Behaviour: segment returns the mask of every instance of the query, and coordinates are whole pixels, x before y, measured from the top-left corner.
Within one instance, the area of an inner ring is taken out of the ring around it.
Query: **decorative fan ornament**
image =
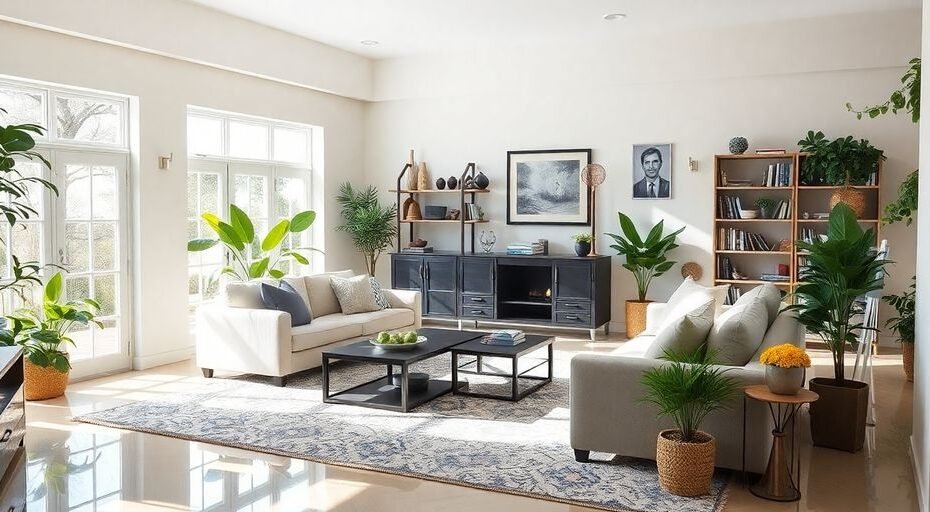
[[[591,225],[591,234],[592,238],[589,256],[597,256],[596,249],[596,189],[605,181],[607,174],[606,170],[601,164],[587,164],[581,173],[581,180],[587,187],[589,191],[590,197]]]

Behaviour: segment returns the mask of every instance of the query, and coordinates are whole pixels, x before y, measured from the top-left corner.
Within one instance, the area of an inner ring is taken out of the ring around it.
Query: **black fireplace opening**
[[[503,319],[550,320],[552,316],[552,266],[547,266],[500,264],[498,270],[498,302],[497,306],[498,318]]]

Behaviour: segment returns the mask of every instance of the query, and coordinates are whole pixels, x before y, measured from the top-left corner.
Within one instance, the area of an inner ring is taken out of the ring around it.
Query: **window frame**
[[[207,118],[221,121],[222,154],[195,153],[188,151],[188,158],[216,159],[247,163],[271,164],[277,166],[305,169],[313,173],[313,135],[314,127],[310,125],[243,114],[227,112],[194,106],[188,106],[187,116]],[[230,122],[234,122],[265,127],[268,144],[267,149],[267,159],[239,157],[230,155]],[[284,160],[276,160],[274,152],[275,145],[274,128],[305,132],[305,142],[306,159],[303,163]]]

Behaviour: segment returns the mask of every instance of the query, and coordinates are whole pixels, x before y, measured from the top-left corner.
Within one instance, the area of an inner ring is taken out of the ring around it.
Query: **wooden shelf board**
[[[715,188],[718,190],[755,190],[778,191],[786,191],[790,192],[793,188],[789,186],[781,186],[777,187],[769,186],[758,186],[754,185],[752,186],[719,186]]]
[[[717,279],[714,283],[725,284],[738,284],[759,285],[769,283],[773,284],[777,286],[790,286],[796,283],[791,282],[778,282],[774,281],[752,280],[719,279]]]
[[[717,250],[716,253],[721,254],[740,254],[763,255],[790,255],[793,254],[789,251],[758,251],[736,250]]]
[[[395,193],[399,192],[405,194],[414,194],[443,193],[451,193],[460,194],[462,191],[461,189],[455,189],[451,190],[447,189],[437,190],[439,189],[415,190],[402,189],[398,191],[397,189],[391,189],[387,192]],[[469,194],[474,193],[489,193],[490,189],[466,189],[464,192]]]
[[[800,190],[834,190],[838,189],[845,188],[845,186],[821,186],[799,185],[797,188]],[[854,189],[869,190],[876,190],[880,188],[878,185],[854,185],[850,187]]]
[[[801,223],[825,223],[829,222],[829,219],[800,219],[796,222]],[[857,219],[857,222],[864,223],[877,223],[880,221],[877,219]]]
[[[721,154],[715,155],[717,159],[724,160],[742,160],[765,159],[771,160],[772,159],[793,159],[796,154],[793,152],[787,152],[782,154],[757,154],[753,153],[749,154]]]
[[[406,220],[401,220],[401,224],[427,224],[431,223],[440,224],[458,224],[462,221],[458,220],[440,219]],[[487,220],[467,220],[463,222],[466,224],[472,224],[485,223],[490,222]]]
[[[792,222],[792,219],[731,219],[727,219],[717,218],[716,221],[719,222],[767,222],[788,223]]]

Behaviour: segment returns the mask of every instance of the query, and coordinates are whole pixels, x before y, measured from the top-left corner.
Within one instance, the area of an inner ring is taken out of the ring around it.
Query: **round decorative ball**
[[[451,176],[447,179],[446,183],[449,190],[455,190],[458,184],[458,179],[453,176]]]
[[[441,177],[436,180],[436,189],[441,190],[445,189],[446,185],[446,180]]]
[[[729,151],[733,154],[743,154],[749,147],[747,139],[744,137],[733,137],[729,142]]]
[[[703,274],[703,270],[700,264],[693,262],[688,262],[683,264],[681,268],[681,275],[685,278],[690,277],[695,280],[700,280]]]

